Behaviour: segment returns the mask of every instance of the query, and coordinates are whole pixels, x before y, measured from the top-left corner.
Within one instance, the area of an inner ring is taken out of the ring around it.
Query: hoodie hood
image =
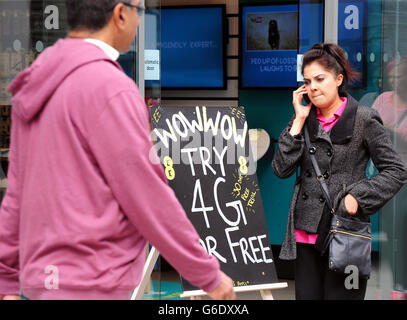
[[[81,39],[60,39],[56,44],[46,49],[36,60],[31,66],[19,74],[11,84],[8,90],[13,95],[12,100],[13,111],[24,121],[29,122],[41,112],[49,99],[64,80],[73,72],[77,69],[87,64],[97,61],[105,60],[113,64],[122,70],[119,64],[111,59],[98,47]]]

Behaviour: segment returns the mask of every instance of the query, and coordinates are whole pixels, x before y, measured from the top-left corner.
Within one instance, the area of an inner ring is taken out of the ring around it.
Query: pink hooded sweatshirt
[[[63,39],[43,52],[34,63],[14,80],[9,89],[13,95],[10,161],[8,176],[9,187],[0,208],[0,294],[22,294],[31,299],[129,299],[131,292],[140,282],[145,261],[146,240],[152,244],[169,263],[190,282],[206,291],[214,290],[222,280],[219,265],[215,257],[208,255],[199,243],[199,237],[167,182],[161,165],[152,163],[149,157],[157,158],[151,144],[149,113],[134,82],[124,74],[121,67],[96,46],[79,39]]]

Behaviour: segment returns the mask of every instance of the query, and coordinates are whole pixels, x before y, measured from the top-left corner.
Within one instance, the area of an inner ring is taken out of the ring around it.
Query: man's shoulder
[[[86,72],[93,76],[97,79],[109,79],[117,81],[129,82],[129,81],[133,82],[125,73],[121,67],[115,61],[106,59],[107,60],[99,60],[90,62],[86,64],[81,67],[82,71]]]
[[[95,90],[101,93],[109,93],[109,95],[113,94],[116,92],[128,90],[129,91],[137,91],[137,87],[134,81],[124,73],[124,71],[116,65],[114,61],[101,60],[89,63],[76,70],[73,81],[78,81],[79,86],[83,86],[82,90],[89,90],[89,94]]]

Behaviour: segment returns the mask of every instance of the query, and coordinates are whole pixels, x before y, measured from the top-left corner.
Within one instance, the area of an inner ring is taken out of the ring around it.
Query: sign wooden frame
[[[131,300],[142,300],[147,287],[150,280],[152,271],[156,262],[158,258],[159,254],[158,249],[157,251],[153,246],[150,251],[143,270],[143,274],[142,279],[138,287],[132,292]],[[288,284],[285,282],[280,282],[276,283],[244,286],[238,287],[234,287],[235,293],[252,292],[259,291],[263,300],[274,300],[272,293],[272,290],[278,289],[282,289],[288,287]],[[192,290],[190,291],[185,291],[181,294],[180,298],[189,298],[192,300],[199,300],[208,295],[204,290]]]

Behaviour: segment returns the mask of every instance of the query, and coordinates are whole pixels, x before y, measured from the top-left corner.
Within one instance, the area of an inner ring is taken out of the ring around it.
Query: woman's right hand
[[[293,91],[293,105],[295,110],[296,118],[299,120],[305,120],[308,116],[310,112],[312,103],[311,102],[306,106],[302,105],[303,96],[308,93],[307,92],[305,85],[300,86],[297,90]]]
[[[311,102],[306,106],[302,105],[302,102],[304,94],[307,94],[307,89],[306,91],[305,85],[303,85],[293,92],[293,104],[295,111],[295,118],[292,124],[292,126],[289,132],[292,136],[298,135],[301,132],[304,125],[305,121],[309,115],[311,108],[312,103]]]

